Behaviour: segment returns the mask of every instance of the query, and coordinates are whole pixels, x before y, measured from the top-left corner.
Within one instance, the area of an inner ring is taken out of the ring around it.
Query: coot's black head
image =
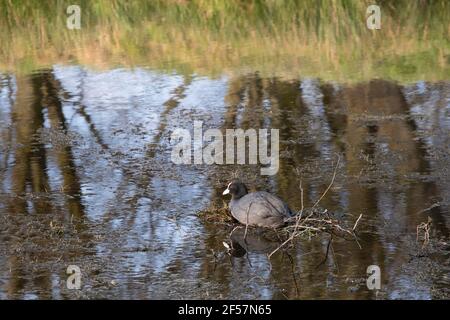
[[[232,180],[228,185],[226,190],[222,193],[224,194],[222,195],[231,194],[233,199],[238,199],[242,197],[248,193],[247,188],[244,183],[243,183],[238,180]]]

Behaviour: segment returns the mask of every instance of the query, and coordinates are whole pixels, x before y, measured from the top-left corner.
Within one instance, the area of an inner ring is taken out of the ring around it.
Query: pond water
[[[450,297],[450,133],[450,81],[402,84],[380,79],[353,84],[329,82],[314,78],[288,79],[261,76],[256,72],[210,77],[159,72],[143,67],[114,69],[99,71],[76,65],[56,65],[27,75],[0,74],[0,299],[100,298],[147,299],[173,298],[216,299],[325,299],[429,299]],[[304,191],[304,207],[311,207],[329,186],[336,168],[335,180],[319,204],[351,227],[362,213],[355,241],[333,239],[330,253],[324,261],[330,239],[326,235],[300,239],[267,258],[280,243],[257,230],[250,230],[245,241],[243,227],[235,229],[237,224],[217,222],[199,216],[199,212],[213,206],[222,206],[230,200],[221,194],[230,179],[238,175],[252,190],[266,190],[280,196],[295,210],[301,209],[300,180]],[[280,133],[280,166],[277,175],[261,177],[259,165],[177,165],[171,162],[171,133],[178,128],[192,129],[195,120],[203,121],[203,129],[254,128],[278,128]],[[366,270],[369,265],[379,265],[381,272],[381,289],[373,292],[366,287]],[[81,290],[68,290],[66,269],[71,264],[81,268]],[[416,240],[417,226],[426,221],[432,219],[429,243],[422,248],[422,239]],[[222,242],[240,244],[240,251],[231,256]]]

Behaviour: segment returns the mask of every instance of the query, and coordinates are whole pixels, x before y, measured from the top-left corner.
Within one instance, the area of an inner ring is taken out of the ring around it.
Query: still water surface
[[[300,79],[264,78],[256,72],[212,78],[195,75],[166,74],[145,68],[96,71],[80,66],[56,66],[27,75],[0,74],[0,299],[94,298],[155,299],[163,298],[364,299],[387,298],[425,299],[450,297],[450,153],[450,82],[417,82],[404,85],[385,80],[376,80],[355,84],[332,83],[310,78]],[[330,183],[338,154],[341,158],[334,184],[319,205],[340,217],[350,226],[363,214],[359,227],[359,242],[333,239],[331,254],[322,265],[329,238],[324,236],[298,240],[292,248],[274,254],[269,261],[267,255],[280,244],[257,230],[251,230],[245,244],[243,230],[232,225],[208,221],[198,216],[198,212],[214,205],[221,206],[229,199],[221,195],[228,181],[236,175],[242,178],[252,190],[268,190],[285,199],[293,209],[301,209],[300,178],[304,191],[305,207],[314,204]],[[280,132],[280,168],[276,176],[262,177],[258,166],[208,165],[175,165],[169,160],[172,147],[170,136],[175,128],[192,129],[195,120],[202,120],[205,128],[278,128]],[[382,273],[382,288],[378,293],[368,290],[365,284],[368,265],[379,265]],[[71,264],[77,264],[82,270],[82,290],[67,290],[65,269]],[[432,218],[431,242],[424,250],[416,240],[416,226]],[[227,254],[223,242],[241,243],[242,249],[234,257]]]

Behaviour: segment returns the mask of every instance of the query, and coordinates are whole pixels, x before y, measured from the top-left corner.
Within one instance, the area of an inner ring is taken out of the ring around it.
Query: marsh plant
[[[205,0],[182,1],[178,0],[124,1],[80,0],[75,4],[70,0],[45,1],[1,1],[0,6],[0,69],[25,72],[56,63],[79,63],[100,68],[144,65],[164,71],[176,71],[182,74],[218,75],[224,73],[239,73],[244,68],[257,68],[263,76],[276,73],[285,77],[309,76],[335,80],[356,81],[378,78],[388,78],[402,81],[447,79],[450,69],[449,65],[450,45],[450,2],[445,0],[425,1],[378,1],[375,7],[372,0],[352,1],[318,1],[314,0],[296,1],[237,1]]]

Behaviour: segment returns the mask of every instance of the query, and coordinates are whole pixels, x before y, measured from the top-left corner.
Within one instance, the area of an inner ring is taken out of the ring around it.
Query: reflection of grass
[[[379,1],[382,11],[382,29],[377,31],[368,30],[365,25],[365,9],[373,1],[322,1],[312,0],[298,1],[176,0],[128,1],[77,1],[82,10],[82,30],[67,30],[65,10],[70,1],[47,2],[30,0],[25,2],[12,0],[0,2],[0,62],[0,68],[26,71],[48,64],[71,61],[99,67],[143,64],[156,68],[187,73],[197,72],[211,75],[254,68],[264,74],[321,76],[326,79],[355,80],[377,77],[385,77],[405,81],[416,79],[443,79],[450,73],[449,59],[450,51],[450,4],[447,0],[422,1]]]

